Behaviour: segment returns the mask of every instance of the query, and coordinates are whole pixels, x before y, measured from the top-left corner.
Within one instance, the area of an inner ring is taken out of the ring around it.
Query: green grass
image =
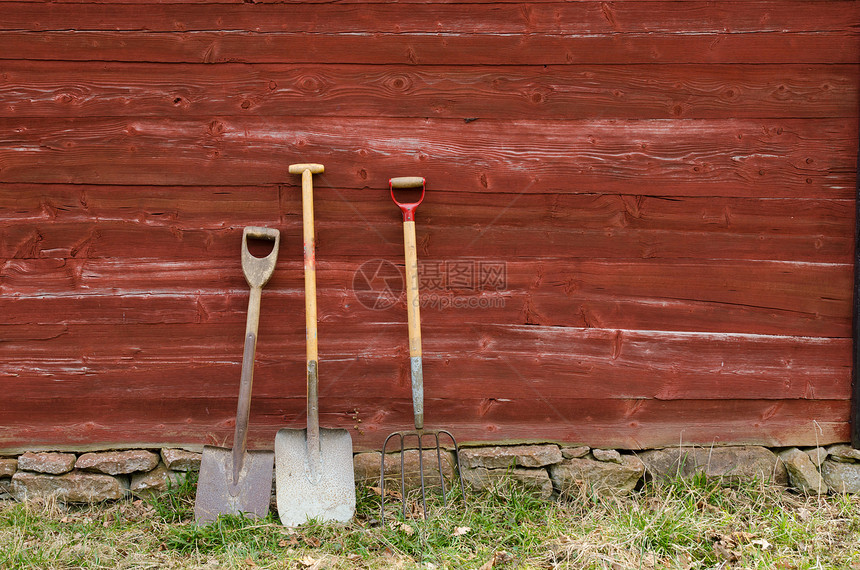
[[[584,489],[580,496],[548,501],[539,500],[513,484],[500,484],[483,493],[468,492],[466,504],[456,495],[445,507],[438,496],[430,496],[431,519],[402,518],[399,503],[386,500],[386,525],[380,525],[380,497],[369,488],[358,489],[356,518],[348,524],[310,523],[296,530],[279,525],[275,514],[259,521],[225,516],[208,527],[193,524],[194,479],[188,481],[159,496],[146,500],[132,499],[94,506],[70,505],[33,501],[25,503],[0,502],[0,568],[519,568],[617,569],[622,568],[744,568],[777,569],[860,568],[860,499],[852,496],[807,497],[761,483],[727,484],[701,478],[648,485],[628,497],[597,496]]]

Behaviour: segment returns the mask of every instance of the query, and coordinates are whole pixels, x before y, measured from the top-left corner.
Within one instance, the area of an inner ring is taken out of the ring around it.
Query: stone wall
[[[200,454],[179,449],[137,450],[94,452],[80,454],[61,452],[28,452],[16,457],[0,458],[0,498],[23,500],[33,497],[51,496],[62,502],[95,502],[121,498],[128,495],[167,490],[170,483],[178,484],[188,471],[200,469]]]
[[[732,480],[759,480],[789,486],[802,493],[860,493],[860,451],[844,444],[813,448],[791,448],[774,450],[756,446],[715,447],[711,448],[679,447],[636,452],[539,444],[465,448],[460,451],[460,473],[467,486],[480,490],[503,481],[515,481],[546,500],[557,494],[578,495],[585,493],[629,493],[644,481],[699,476]],[[51,496],[62,502],[95,502],[166,490],[171,483],[179,483],[187,472],[199,469],[201,453],[166,448],[158,450],[134,450],[82,453],[28,452],[16,457],[0,457],[0,500]],[[417,450],[407,450],[401,458],[399,453],[386,454],[385,474],[390,485],[399,486],[402,471],[407,487],[420,485],[419,457]],[[426,449],[421,457],[428,486],[438,485],[440,469],[446,480],[453,481],[457,472],[453,451],[445,450],[439,455]],[[353,456],[357,484],[378,485],[380,479],[381,453],[363,452]]]

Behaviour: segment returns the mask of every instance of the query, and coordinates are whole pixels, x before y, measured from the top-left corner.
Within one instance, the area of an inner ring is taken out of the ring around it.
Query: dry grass
[[[227,517],[207,527],[197,527],[191,520],[194,483],[150,500],[134,499],[96,506],[64,505],[50,502],[0,503],[0,568],[439,568],[608,568],[765,568],[796,569],[860,567],[860,498],[846,496],[806,497],[764,484],[727,485],[703,479],[648,486],[628,497],[597,497],[584,488],[579,496],[550,502],[538,500],[511,484],[500,484],[490,492],[469,494],[466,506],[457,500],[445,507],[435,504],[431,520],[397,519],[393,503],[385,527],[379,526],[379,498],[370,489],[359,489],[358,513],[348,525],[310,524],[297,530],[285,529],[272,517],[259,522]]]

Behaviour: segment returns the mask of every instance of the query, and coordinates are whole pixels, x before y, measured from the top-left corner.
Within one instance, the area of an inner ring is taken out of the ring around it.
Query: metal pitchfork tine
[[[406,437],[417,437],[422,506],[425,520],[427,518],[426,491],[423,457],[423,437],[427,435],[435,438],[435,447],[443,500],[443,505],[447,505],[446,491],[441,456],[440,433],[448,436],[453,444],[455,453],[455,467],[458,473],[461,491],[465,502],[465,491],[459,465],[459,447],[453,435],[448,430],[424,430],[423,392],[423,370],[421,346],[418,273],[416,239],[414,215],[415,210],[424,198],[426,186],[424,177],[403,177],[389,179],[391,197],[403,213],[405,254],[407,307],[412,394],[415,429],[391,433],[385,440],[382,450],[380,483],[381,505],[381,520],[384,525],[385,489],[385,458],[388,442],[394,437],[400,437],[400,467],[403,514],[406,518],[405,463],[404,459]],[[421,187],[421,195],[417,202],[403,204],[396,199],[394,188],[416,188]]]

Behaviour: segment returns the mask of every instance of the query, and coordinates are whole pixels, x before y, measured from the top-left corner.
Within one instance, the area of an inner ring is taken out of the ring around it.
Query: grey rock
[[[419,460],[419,454],[417,450],[411,449],[405,451],[403,455],[403,466],[404,478],[407,490],[421,487],[421,464]],[[424,450],[420,457],[423,463],[424,481],[426,487],[440,487],[440,471],[436,453],[434,448],[433,450]],[[394,489],[399,488],[401,476],[401,461],[400,452],[395,453],[387,453],[385,459],[385,473],[386,485],[392,484]],[[442,450],[440,457],[441,461],[441,474],[448,481],[453,480],[455,474],[453,454],[446,450]],[[379,485],[379,475],[377,471],[374,485]]]
[[[144,450],[129,450],[125,451],[117,451],[86,453],[80,456],[74,465],[77,469],[113,475],[151,471],[159,464],[159,457],[154,453]]]
[[[830,458],[838,462],[849,463],[860,461],[860,450],[855,449],[846,444],[837,444],[826,448]]]
[[[807,453],[797,448],[790,448],[780,453],[779,458],[786,466],[791,486],[804,493],[811,494],[826,494],[829,490],[827,484],[821,476],[815,464]]]
[[[490,488],[495,484],[506,484],[512,482],[520,485],[540,498],[547,499],[551,497],[553,490],[553,485],[546,468],[533,468],[489,469],[482,467],[471,469],[464,469],[463,474],[464,482],[472,485],[475,490],[482,491]]]
[[[586,446],[580,446],[576,447],[567,447],[561,449],[563,459],[579,458],[583,457],[590,452],[590,447]]]
[[[855,494],[860,493],[860,464],[839,462],[828,459],[822,465],[821,470],[821,474],[824,480],[832,491],[838,493],[848,493]]]
[[[167,448],[161,450],[161,458],[167,468],[173,471],[181,471],[185,472],[192,471],[199,471],[202,454],[181,449]]]
[[[556,488],[562,493],[573,495],[578,495],[584,492],[588,493],[611,494],[626,494],[633,490],[645,473],[645,466],[637,457],[630,455],[621,455],[621,463],[606,462],[585,458],[573,458],[549,467],[550,476]]]
[[[542,467],[561,462],[563,458],[559,446],[551,444],[538,445],[500,446],[461,449],[460,454],[461,461],[466,469],[481,467],[492,469],[505,469],[515,467]]]
[[[803,450],[810,458],[813,463],[816,467],[820,467],[827,458],[829,454],[825,448],[821,447],[814,447],[816,448],[806,449]]]
[[[75,455],[71,453],[45,452],[27,452],[18,457],[18,469],[28,471],[51,474],[61,474],[70,472],[74,467],[76,459]]]
[[[18,463],[17,459],[11,458],[0,458],[0,477],[11,477],[17,470]]]
[[[91,503],[121,498],[126,494],[127,482],[123,478],[102,474],[75,471],[60,475],[43,474],[24,471],[18,471],[12,478],[10,494],[17,500],[21,501],[33,498],[53,498],[61,502],[68,502]]]
[[[620,453],[616,450],[612,449],[608,450],[600,449],[593,449],[592,454],[595,459],[599,461],[617,463],[619,464],[622,463],[622,457]]]
[[[709,478],[721,478],[730,481],[758,480],[769,481],[783,485],[788,485],[788,473],[785,466],[772,451],[760,446],[734,446],[709,448],[695,447],[679,447],[644,451],[637,454],[646,466],[647,478],[665,481],[676,477],[689,478],[697,474],[703,474]]]
[[[159,463],[156,468],[144,473],[136,473],[132,475],[129,488],[132,493],[139,494],[168,491],[172,487],[181,485],[188,473],[173,471],[167,468],[163,463]]]

